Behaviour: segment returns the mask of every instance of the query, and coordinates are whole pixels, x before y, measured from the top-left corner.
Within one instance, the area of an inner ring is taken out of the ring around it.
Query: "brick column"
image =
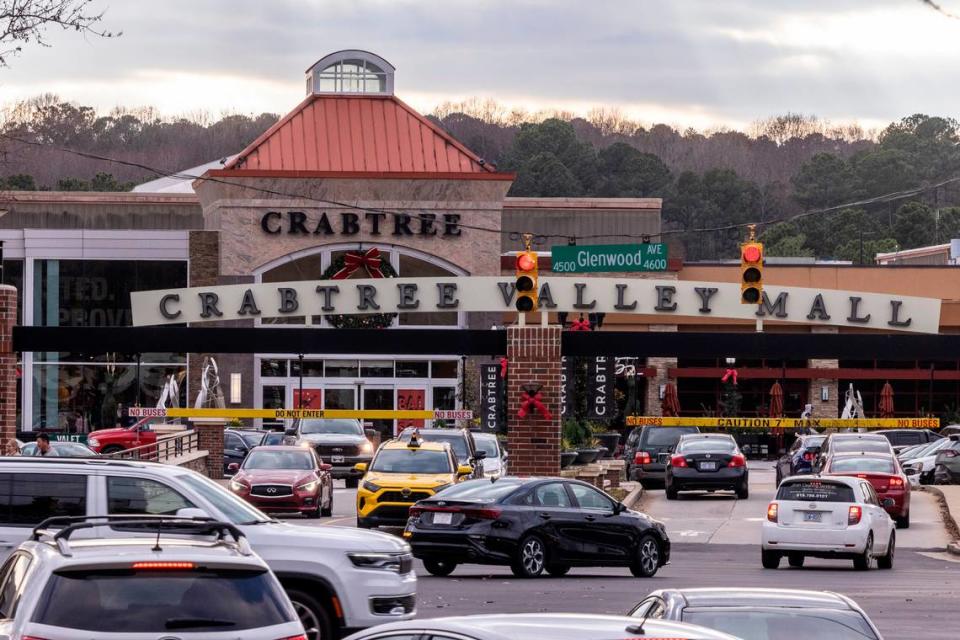
[[[559,476],[559,460],[561,431],[560,418],[561,332],[560,326],[537,326],[517,327],[513,326],[508,328],[507,356],[509,361],[507,395],[508,450],[510,454],[510,471],[513,476]],[[521,395],[524,385],[541,385],[542,401],[552,415],[548,420],[538,413],[529,414],[522,420],[516,415],[521,406]]]
[[[213,479],[223,479],[223,458],[225,421],[221,419],[195,419],[191,426],[198,434],[199,448],[208,452],[205,475]]]
[[[812,412],[811,417],[818,418],[838,418],[840,402],[842,392],[839,388],[839,381],[835,378],[812,378],[809,383],[807,402],[812,405]],[[812,369],[835,369],[839,367],[838,359],[810,359],[807,366]],[[838,333],[838,327],[811,327],[811,333]],[[829,399],[825,401],[821,400],[821,387],[827,387]]]
[[[192,287],[217,285],[220,271],[219,238],[219,232],[194,230],[189,232],[189,263],[188,286]],[[188,361],[187,390],[187,406],[192,407],[201,388],[200,379],[202,371],[204,356],[213,354],[191,353],[187,355]]]
[[[17,358],[12,349],[12,328],[16,324],[17,312],[17,288],[7,285],[0,285],[0,454],[5,455],[16,455],[17,449],[15,438],[17,426],[16,374]]]
[[[668,369],[678,367],[678,358],[670,357],[649,357],[646,366],[656,370],[655,375],[647,379],[646,394],[644,406],[644,415],[657,416],[662,415],[662,407],[659,392],[660,386],[669,383]],[[649,329],[652,332],[677,332],[677,325],[651,325]]]

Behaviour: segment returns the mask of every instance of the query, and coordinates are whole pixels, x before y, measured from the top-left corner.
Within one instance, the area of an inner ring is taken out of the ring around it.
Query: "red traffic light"
[[[747,262],[756,262],[760,260],[762,256],[760,248],[756,245],[748,245],[743,248],[742,253],[742,259]]]
[[[517,270],[528,272],[537,268],[537,259],[529,253],[521,253],[517,258]]]

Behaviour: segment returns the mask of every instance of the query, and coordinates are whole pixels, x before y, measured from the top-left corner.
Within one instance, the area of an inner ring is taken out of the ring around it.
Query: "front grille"
[[[431,497],[433,495],[429,492],[415,491],[411,492],[407,495],[405,495],[400,491],[384,491],[378,498],[378,502],[396,502],[411,503]]]
[[[370,599],[370,607],[373,614],[378,615],[387,615],[393,613],[395,609],[402,609],[403,614],[414,613],[416,604],[416,595],[412,595],[391,597],[374,597]],[[398,611],[395,615],[401,615]]]
[[[372,511],[371,515],[374,517],[397,521],[397,522],[406,521],[409,515],[409,507],[405,505],[401,506],[395,505],[386,505],[384,506],[378,506]]]
[[[255,496],[270,497],[281,497],[293,495],[293,487],[288,485],[268,484],[256,485],[252,486],[250,493]]]
[[[334,456],[356,456],[359,452],[359,447],[356,445],[317,445],[315,449],[318,455],[325,459]]]

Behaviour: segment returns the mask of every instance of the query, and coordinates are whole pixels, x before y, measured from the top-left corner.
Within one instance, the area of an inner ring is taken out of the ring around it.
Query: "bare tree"
[[[35,43],[41,46],[51,46],[45,39],[45,30],[56,26],[63,30],[72,30],[100,37],[109,38],[120,36],[121,32],[110,32],[99,27],[105,11],[97,11],[91,6],[94,0],[0,0],[0,66],[9,66],[8,59],[20,52],[25,44]]]

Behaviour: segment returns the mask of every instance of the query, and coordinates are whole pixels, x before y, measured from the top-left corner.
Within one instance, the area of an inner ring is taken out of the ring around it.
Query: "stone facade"
[[[559,474],[561,428],[560,419],[561,327],[555,326],[543,326],[509,327],[507,331],[507,355],[508,359],[507,394],[508,448],[510,454],[510,471],[513,476],[555,476]],[[531,413],[522,419],[518,417],[523,389],[525,385],[542,385],[542,402],[551,414],[549,419],[538,413]]]
[[[811,418],[839,418],[839,412],[838,408],[840,397],[839,383],[835,376],[810,379],[808,390],[808,401],[812,406]],[[838,359],[810,359],[807,366],[812,369],[839,369],[839,363]],[[835,327],[811,327],[811,333],[836,334],[839,330]],[[828,388],[828,400],[822,401],[822,387]]]
[[[17,356],[12,349],[12,330],[17,320],[17,289],[8,285],[0,285],[0,447],[3,455],[15,455],[18,449],[16,443],[17,417]]]
[[[646,366],[656,370],[656,375],[647,379],[644,409],[645,415],[654,416],[662,416],[662,406],[659,394],[660,386],[669,383],[669,369],[678,367],[678,358],[666,357],[649,357]],[[677,325],[651,325],[648,330],[662,332],[676,332],[678,329]]]

